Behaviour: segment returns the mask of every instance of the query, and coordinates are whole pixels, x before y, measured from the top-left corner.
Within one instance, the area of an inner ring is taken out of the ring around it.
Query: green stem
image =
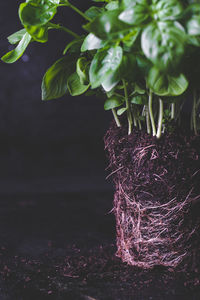
[[[112,112],[114,117],[117,127],[121,127],[121,124],[116,112],[116,111],[113,107]]]
[[[145,105],[145,112],[146,118],[147,132],[149,134],[151,134],[151,130],[150,119],[148,107],[149,106]]]
[[[163,115],[163,103],[162,99],[159,99],[159,112],[158,127],[156,136],[158,140],[161,136],[162,131]]]
[[[139,126],[139,130],[143,129],[142,128],[141,122],[139,118],[138,122]]]
[[[195,135],[198,135],[197,126],[196,113],[197,115],[197,108],[196,110],[197,102],[196,91],[194,91],[193,100],[193,108],[192,113],[193,127]]]
[[[76,38],[79,38],[80,36],[69,29],[61,25],[57,24],[55,24],[50,22],[48,23],[51,27],[52,28],[64,31]]]
[[[134,126],[137,127],[137,118],[136,117],[134,108],[135,108],[133,104],[131,106],[132,117]]]
[[[121,97],[123,96],[119,93],[115,92],[112,94],[120,97]]]
[[[156,134],[156,129],[154,117],[153,112],[152,101],[153,103],[153,94],[151,90],[150,89],[149,98],[149,112],[151,123],[152,129],[152,133],[154,137]]]
[[[124,92],[126,105],[127,111],[128,127],[128,135],[130,135],[132,131],[132,126],[133,122],[132,117],[130,105],[128,97],[128,93],[126,84],[125,80],[121,80],[123,81]]]
[[[197,106],[196,104],[197,110],[200,104],[200,97],[197,102]]]
[[[172,103],[171,106],[171,118],[172,120],[175,119],[175,103]]]
[[[143,118],[146,114],[146,105],[144,105],[142,111],[142,116]]]
[[[135,116],[133,116],[133,118],[134,126],[137,127],[137,121]]]
[[[91,22],[92,20],[87,16],[79,9],[75,6],[68,2],[70,1],[67,0],[65,1],[64,1],[63,5],[61,4],[58,6],[66,6],[71,8],[72,9],[81,16],[88,21]]]

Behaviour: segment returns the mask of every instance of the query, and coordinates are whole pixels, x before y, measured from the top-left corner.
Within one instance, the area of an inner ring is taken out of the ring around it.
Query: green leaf
[[[124,22],[131,25],[139,25],[149,18],[149,6],[137,4],[135,5],[131,4],[130,6],[119,15],[119,19]]]
[[[47,25],[42,25],[44,26],[25,26],[25,27],[27,31],[32,37],[35,41],[39,42],[44,43],[48,41],[48,29],[49,29]]]
[[[8,37],[8,40],[10,44],[15,44],[21,41],[21,40],[26,32],[26,29],[22,29],[18,31]]]
[[[142,49],[147,58],[151,60],[153,64],[159,67],[160,69],[165,70],[171,69],[172,70],[176,69],[182,58],[185,50],[185,46],[186,36],[184,32],[181,28],[177,23],[169,22],[156,22],[158,23],[153,23],[146,27],[142,33],[141,42]]]
[[[119,9],[119,1],[112,1],[106,5],[105,8],[108,10],[112,10]]]
[[[124,107],[117,110],[117,115],[120,116],[125,112],[128,110],[126,109],[128,108]]]
[[[89,97],[93,96],[97,96],[97,92],[93,90],[88,90],[87,92],[86,90],[85,96],[89,96]]]
[[[29,0],[28,2],[20,4],[19,11],[19,16],[21,21],[24,26],[40,26],[45,24],[48,22],[53,18],[57,11],[58,1],[42,0]]]
[[[164,73],[163,73],[158,69],[154,66],[149,73],[148,75],[147,82],[148,85],[154,93],[160,96],[177,96],[182,94],[186,90],[188,86],[188,82],[184,75],[183,74],[175,75],[168,75]]]
[[[106,92],[106,96],[109,98],[114,95],[115,91],[115,89],[111,89],[113,90]]]
[[[130,25],[126,24],[118,19],[119,13],[120,15],[121,10],[115,10],[111,11],[107,11],[102,14],[94,19],[93,21],[82,27],[88,31],[91,32],[95,35],[101,39],[105,40],[109,40],[115,38],[123,38],[123,36],[127,34],[128,30],[130,29]]]
[[[102,82],[102,86],[106,92],[108,92],[112,90],[117,84],[120,80],[124,79],[131,82],[133,81],[137,73],[137,66],[135,56],[132,56],[134,55],[128,53],[124,53],[121,63],[118,68],[116,68],[115,72],[113,72],[109,75],[105,77],[104,81]]]
[[[110,1],[108,0],[91,0],[94,2],[106,2],[106,3]]]
[[[184,12],[183,15],[184,18],[187,19],[191,18],[194,15],[198,15],[200,12],[200,3],[195,3],[194,4],[195,0],[191,0],[191,4],[186,7]]]
[[[200,29],[199,30],[200,24],[200,4],[198,3],[192,3],[194,4],[190,5],[185,9],[183,18],[185,19],[185,22],[188,34],[191,36],[194,36],[199,35]]]
[[[97,17],[99,15],[104,11],[104,8],[92,6],[93,7],[90,7],[87,11],[86,9],[85,14],[88,18],[93,19]]]
[[[63,52],[64,56],[69,50],[70,52],[71,53],[80,53],[81,46],[83,42],[84,37],[80,37],[80,38],[72,40],[71,42],[67,44]]]
[[[189,36],[187,42],[189,45],[194,45],[192,46],[200,47],[200,36]]]
[[[131,98],[131,103],[139,105],[147,105],[148,101],[148,100],[146,95],[137,95]]]
[[[165,21],[168,20],[176,20],[178,16],[182,13],[183,9],[182,4],[177,0],[157,0],[154,5],[152,5],[153,16],[155,20]]]
[[[103,79],[101,84],[104,90],[107,92],[111,91],[118,83],[120,80],[120,76],[119,72],[115,71],[117,72],[114,72],[106,76],[104,80]]]
[[[121,0],[122,6],[125,8],[132,6],[130,5],[134,5],[139,1],[137,0]]]
[[[67,86],[69,91],[72,97],[73,96],[77,96],[82,94],[87,91],[90,85],[83,85],[80,81],[80,79],[77,73],[76,72],[74,73],[68,78],[67,82]]]
[[[94,33],[89,33],[91,34],[87,35],[81,47],[81,51],[84,52],[90,50],[98,49],[102,48],[105,44],[105,42],[104,42],[93,34]]]
[[[92,61],[89,72],[90,81],[92,86],[92,88],[94,88],[98,87],[102,83],[106,84],[106,80],[108,79],[109,87],[109,91],[111,86],[113,87],[118,83],[119,79],[116,75],[118,72],[119,67],[122,61],[123,53],[122,47],[116,46],[108,49],[100,50],[97,52]]]
[[[132,55],[128,53],[125,53],[122,58],[121,62],[116,67],[114,71],[104,77],[103,81],[101,82],[102,86],[106,92],[108,92],[112,90],[118,83],[120,80],[124,79],[132,82],[137,73],[137,68],[135,56]]]
[[[124,50],[130,52],[132,52],[132,50],[135,45],[135,43],[139,34],[141,31],[140,29],[136,28],[133,30],[123,38]]]
[[[85,57],[82,57],[77,60],[76,69],[76,71],[80,79],[81,84],[86,85],[89,83],[89,63]]]
[[[124,79],[130,82],[133,82],[136,77],[138,69],[137,66],[136,56],[131,53],[124,53],[121,65],[120,66],[119,73],[120,71],[120,78],[123,79]]]
[[[60,0],[50,0],[48,1],[58,5],[60,2]],[[65,1],[66,3],[66,0]]]
[[[141,95],[144,95],[146,91],[144,90],[146,89],[141,88],[138,84],[134,84],[134,93],[137,93]]]
[[[75,71],[76,67],[76,65],[77,55],[69,54],[67,56],[60,59],[53,64],[47,71],[43,78],[42,85],[42,100],[47,100],[56,99],[62,97],[67,91],[67,81],[70,75]]]
[[[138,76],[141,76],[142,78],[148,74],[152,66],[152,65],[151,61],[147,59],[144,55],[138,55],[140,54],[136,55],[137,66],[138,66],[140,72],[139,72]]]
[[[130,95],[130,96],[134,95],[134,96],[138,94],[140,95],[144,95],[146,93],[145,89],[140,87],[137,83],[134,83],[133,86],[133,91]]]
[[[187,31],[189,35],[193,36],[200,35],[200,16],[193,16],[193,18],[188,21],[186,25],[187,27]]]
[[[27,33],[26,32],[23,36],[23,37],[16,48],[15,49],[11,51],[6,54],[1,58],[2,60],[3,61],[7,63],[13,63],[15,62],[22,56],[30,42],[31,42],[31,36]]]
[[[114,96],[112,97],[107,99],[104,104],[104,110],[110,110],[117,107],[121,106],[123,104],[124,100],[122,97]]]
[[[134,55],[128,53],[124,53],[122,60],[118,67],[119,68],[116,68],[114,72],[111,72],[107,77],[106,75],[104,79],[102,82],[102,86],[106,92],[108,92],[112,90],[122,78],[130,82],[132,82],[137,74],[137,66],[135,56],[132,56]]]

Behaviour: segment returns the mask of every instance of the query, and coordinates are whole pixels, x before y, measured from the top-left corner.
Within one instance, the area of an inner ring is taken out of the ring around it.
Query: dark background
[[[72,258],[78,254],[76,266],[78,267],[81,255],[77,249],[81,249],[90,256],[89,251],[104,244],[114,243],[114,218],[107,213],[112,209],[113,189],[111,183],[105,180],[107,174],[105,170],[107,163],[104,151],[103,137],[113,116],[103,110],[103,100],[92,97],[72,97],[67,95],[61,99],[45,102],[41,100],[41,84],[42,78],[47,69],[61,56],[66,44],[73,39],[66,33],[51,30],[49,34],[49,42],[44,44],[31,43],[26,52],[20,60],[11,65],[0,62],[0,300],[9,300],[46,299],[51,291],[54,284],[53,295],[48,296],[54,299],[78,300],[77,292],[82,295],[82,291],[78,292],[76,276],[71,287],[71,278],[65,277],[66,257]],[[12,49],[7,40],[8,36],[22,28],[18,16],[18,7],[21,1],[13,0],[0,1],[0,57]],[[68,8],[60,9],[54,23],[60,23],[81,34],[82,30],[83,19]],[[91,5],[91,1],[71,1],[84,11]],[[61,274],[54,275],[60,264]],[[40,266],[36,270],[34,267],[36,259]],[[100,268],[103,262],[96,260]],[[110,244],[109,249],[113,249],[112,258],[115,250]],[[94,272],[90,270],[85,270],[86,274]],[[95,257],[101,256],[97,250]],[[104,288],[99,289],[104,295]],[[48,255],[49,263],[45,262]]]
[[[65,96],[61,99],[42,103],[40,86],[44,73],[55,61],[61,57],[64,48],[72,39],[67,33],[52,30],[49,34],[49,42],[44,44],[31,43],[22,58],[14,64],[10,65],[0,62],[0,143],[0,194],[45,193],[57,193],[105,190],[112,189],[111,185],[105,181],[105,173],[106,163],[104,151],[103,138],[112,116],[103,110],[103,101],[94,97],[81,96],[77,97]],[[7,36],[22,28],[18,16],[18,6],[21,1],[13,0],[7,0],[0,3],[0,56],[12,49],[7,40]],[[68,8],[62,8],[55,20],[78,33],[82,32],[81,26],[83,21],[81,17]],[[73,0],[74,4],[84,11],[91,5],[91,1]]]

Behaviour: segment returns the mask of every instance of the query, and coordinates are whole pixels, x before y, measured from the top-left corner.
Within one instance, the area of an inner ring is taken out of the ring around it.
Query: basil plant
[[[146,128],[148,133],[159,138],[164,130],[167,130],[167,121],[178,120],[185,99],[189,97],[192,102],[191,123],[191,129],[197,136],[199,127],[199,118],[198,111],[200,104],[199,90],[200,66],[200,5],[199,1],[176,0],[93,0],[92,6],[85,12],[81,11],[67,0],[27,0],[19,5],[19,17],[23,28],[7,38],[10,44],[16,44],[16,48],[4,55],[1,59],[7,63],[13,63],[21,57],[28,46],[33,42],[44,43],[48,41],[48,30],[63,30],[74,39],[63,50],[63,56],[54,63],[47,71],[42,80],[42,99],[47,100],[59,98],[69,92],[73,97],[82,94],[99,96],[105,100],[104,109],[112,111],[117,126],[121,126],[122,115],[126,115],[129,135],[135,127]],[[59,9],[66,7],[77,12],[83,19],[83,27],[85,34],[80,36],[67,27],[53,22],[54,17]]]

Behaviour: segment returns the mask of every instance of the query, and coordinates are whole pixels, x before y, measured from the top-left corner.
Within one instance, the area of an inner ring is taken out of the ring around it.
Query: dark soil
[[[184,269],[192,268],[196,269],[200,259],[200,179],[200,137],[191,135],[185,130],[178,129],[171,124],[172,133],[165,133],[162,138],[158,140],[142,130],[134,129],[133,133],[128,137],[125,126],[119,128],[113,123],[105,136],[105,144],[109,155],[111,174],[116,188],[114,204],[114,211],[117,223],[117,244],[118,248],[117,255],[125,262],[131,265],[141,266],[147,268],[159,265],[170,267],[178,267]]]
[[[0,300],[30,300],[34,299],[79,300],[152,300],[156,299],[163,300],[200,300],[200,281],[198,270],[188,273],[175,272],[171,269],[159,267],[149,270],[145,270],[129,266],[121,262],[115,255],[116,250],[115,243],[115,224],[113,214],[108,213],[112,208],[113,195],[108,193],[97,193],[93,194],[76,195],[26,196],[11,198],[2,197],[0,203],[0,269],[1,279]]]

